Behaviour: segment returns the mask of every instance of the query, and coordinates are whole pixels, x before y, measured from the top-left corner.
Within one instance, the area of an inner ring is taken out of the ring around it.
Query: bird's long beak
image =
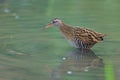
[[[45,28],[48,28],[53,26],[53,23],[49,23]]]

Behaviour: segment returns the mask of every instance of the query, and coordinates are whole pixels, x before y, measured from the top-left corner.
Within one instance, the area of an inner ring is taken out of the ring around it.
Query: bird
[[[87,28],[81,27],[75,26],[77,27],[71,26],[63,22],[64,21],[58,18],[54,18],[46,27],[45,25],[45,28],[49,28],[53,26],[57,26],[60,30],[61,32],[68,41],[76,48],[85,49],[89,49],[93,47],[94,45],[100,41],[102,41],[104,36],[106,36],[104,34],[97,32],[93,30]]]

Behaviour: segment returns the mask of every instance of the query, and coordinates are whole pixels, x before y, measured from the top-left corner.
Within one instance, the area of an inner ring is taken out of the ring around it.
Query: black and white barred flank
[[[74,36],[74,44],[75,44],[77,48],[85,49],[88,48],[88,45],[86,44],[82,41],[76,36]]]

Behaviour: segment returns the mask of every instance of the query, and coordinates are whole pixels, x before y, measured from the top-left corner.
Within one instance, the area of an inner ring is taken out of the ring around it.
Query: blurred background
[[[0,0],[0,80],[57,80],[120,80],[120,67],[119,69],[120,63],[120,57],[119,59],[120,53],[120,1],[118,0]],[[73,47],[66,41],[61,33],[57,27],[53,27],[48,29],[43,28],[50,22],[56,17],[61,18],[64,22],[70,25],[75,26],[83,26],[105,34],[106,35],[105,40],[95,45],[90,51],[86,51],[78,50]]]

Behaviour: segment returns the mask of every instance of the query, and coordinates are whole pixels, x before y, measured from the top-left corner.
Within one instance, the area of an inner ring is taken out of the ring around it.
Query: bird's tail
[[[102,41],[103,41],[103,36],[104,38],[105,34],[100,34],[99,36],[99,40]]]

